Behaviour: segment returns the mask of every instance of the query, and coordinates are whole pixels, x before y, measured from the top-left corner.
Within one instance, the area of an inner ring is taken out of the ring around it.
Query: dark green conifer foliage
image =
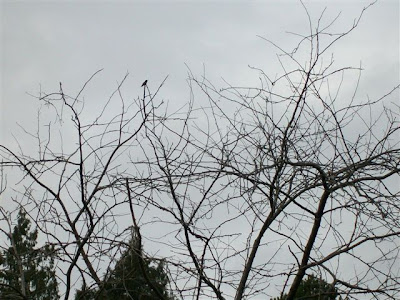
[[[165,262],[157,262],[151,259],[143,258],[141,250],[136,247],[133,238],[128,249],[122,255],[109,275],[105,277],[103,284],[103,288],[94,290],[83,287],[75,294],[75,300],[92,300],[96,299],[105,300],[122,300],[126,299],[143,300],[156,300],[160,299],[159,295],[161,295],[162,299],[170,300],[175,299],[168,290],[168,285],[169,281],[168,276],[165,270]],[[154,289],[158,290],[159,296],[157,293]]]
[[[13,228],[13,232],[8,236],[10,244],[9,248],[3,251],[0,256],[0,299],[18,299],[41,300],[48,300],[59,299],[57,282],[54,267],[54,250],[51,246],[46,246],[39,248],[35,248],[37,241],[38,234],[37,230],[31,230],[31,224],[24,211],[21,208],[18,214],[17,225]]]
[[[333,300],[337,299],[338,295],[336,288],[322,279],[316,277],[310,274],[307,279],[303,279],[297,291],[295,296],[295,300]],[[284,300],[288,299],[286,294],[281,297],[274,298],[271,300]]]

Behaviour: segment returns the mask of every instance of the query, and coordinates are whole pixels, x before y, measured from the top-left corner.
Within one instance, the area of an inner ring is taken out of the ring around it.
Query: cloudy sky
[[[115,1],[0,1],[1,5],[1,98],[0,105],[1,118],[0,143],[14,149],[18,143],[26,146],[20,127],[33,128],[36,124],[38,101],[32,96],[41,92],[58,92],[60,82],[70,95],[76,94],[93,73],[103,68],[84,93],[86,105],[96,107],[96,102],[105,102],[128,71],[129,75],[123,91],[134,99],[143,92],[142,83],[147,78],[150,89],[156,88],[168,75],[167,81],[160,94],[163,99],[179,106],[185,104],[190,96],[187,80],[188,67],[196,75],[206,74],[216,87],[223,86],[224,80],[234,85],[247,86],[258,86],[258,74],[248,66],[260,68],[273,77],[281,71],[276,55],[277,49],[260,37],[268,39],[288,50],[293,49],[299,40],[293,33],[308,34],[308,17],[300,1]],[[373,98],[386,93],[399,83],[399,1],[379,1],[366,11],[357,29],[334,47],[336,64],[344,66],[352,65],[357,67],[361,64],[364,70],[359,88],[359,95]],[[312,19],[316,22],[326,7],[323,20],[327,24],[340,14],[331,31],[338,33],[348,29],[369,1],[336,1],[303,1]]]
[[[294,47],[297,37],[287,32],[307,33],[308,19],[300,1],[94,1],[2,1],[1,5],[1,141],[8,144],[12,143],[11,133],[17,131],[16,122],[23,126],[30,126],[35,123],[38,101],[28,94],[37,95],[39,91],[58,91],[59,81],[72,94],[78,91],[91,74],[100,69],[104,69],[93,83],[92,94],[85,99],[89,103],[108,97],[117,84],[128,71],[130,75],[125,89],[133,98],[141,92],[140,85],[147,78],[151,87],[155,87],[169,74],[168,81],[162,92],[162,97],[177,103],[185,103],[189,96],[186,80],[188,67],[198,76],[204,71],[217,87],[223,79],[231,83],[246,86],[257,85],[259,75],[247,66],[258,67],[273,75],[280,72],[275,49],[258,36],[266,37],[287,49]],[[370,95],[383,92],[395,85],[399,78],[399,2],[387,0],[378,2],[366,12],[358,28],[335,49],[335,60],[344,64],[362,65],[365,70],[362,81],[363,93]],[[304,1],[314,21],[326,7],[324,18],[327,24],[341,12],[334,29],[338,32],[350,25],[369,1]]]

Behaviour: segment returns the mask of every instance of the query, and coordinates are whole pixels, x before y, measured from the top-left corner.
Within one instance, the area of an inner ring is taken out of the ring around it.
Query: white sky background
[[[208,77],[217,87],[224,86],[222,78],[233,85],[248,86],[259,86],[258,73],[249,69],[248,65],[261,68],[272,78],[281,72],[275,55],[277,50],[256,35],[266,37],[288,50],[294,47],[298,38],[285,32],[308,33],[308,18],[300,2],[294,1],[232,1],[147,1],[100,2],[88,1],[1,1],[1,118],[0,143],[15,149],[17,145],[12,135],[19,137],[24,136],[16,123],[26,128],[33,128],[36,124],[38,101],[27,93],[37,95],[40,89],[47,92],[58,92],[60,80],[70,96],[76,94],[88,78],[97,70],[105,68],[92,82],[84,94],[87,107],[96,108],[98,103],[106,101],[126,73],[130,75],[123,89],[128,98],[135,98],[143,93],[142,82],[147,78],[150,89],[155,89],[168,74],[168,79],[159,96],[174,106],[183,106],[189,99],[189,89],[186,82],[188,65],[195,75],[201,75],[204,67]],[[335,59],[338,65],[361,65],[364,69],[358,93],[360,98],[368,95],[372,98],[385,94],[399,83],[399,1],[380,1],[366,11],[357,29],[335,46]],[[322,11],[326,6],[325,19],[327,23],[342,12],[334,28],[339,32],[351,25],[368,1],[304,1],[313,19],[317,20]],[[29,147],[30,140],[18,140],[22,146]],[[351,84],[342,88],[351,91],[355,87]]]
[[[100,4],[90,1],[1,1],[2,30],[1,35],[1,142],[10,146],[11,132],[16,133],[16,121],[25,126],[32,126],[38,102],[26,93],[37,94],[41,87],[45,92],[58,91],[59,81],[70,94],[79,90],[92,73],[99,69],[105,68],[91,85],[91,97],[86,97],[86,104],[105,100],[128,70],[130,76],[125,87],[127,94],[134,98],[142,92],[140,86],[144,79],[149,79],[149,86],[155,88],[167,74],[169,78],[160,95],[174,103],[185,104],[189,96],[186,83],[187,71],[185,63],[199,76],[204,64],[208,75],[217,86],[222,84],[221,77],[234,85],[258,86],[258,74],[247,67],[249,65],[261,68],[273,76],[280,72],[275,55],[276,50],[256,35],[265,37],[290,50],[297,38],[284,32],[305,33],[308,27],[307,16],[299,1],[253,1],[249,4],[235,0],[233,4],[223,1],[149,1],[104,2]],[[367,11],[357,30],[341,42],[334,57],[338,63],[358,65],[361,61],[364,69],[360,92],[365,95],[376,96],[394,86],[399,80],[399,1],[380,1]],[[368,1],[304,1],[315,20],[326,6],[326,21],[331,20],[338,12],[342,12],[335,28],[339,29],[351,24]]]

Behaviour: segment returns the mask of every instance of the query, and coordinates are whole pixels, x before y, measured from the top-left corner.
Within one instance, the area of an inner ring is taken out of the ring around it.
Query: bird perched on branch
[[[149,80],[146,80],[142,83],[141,87],[142,85],[142,87],[147,85],[147,81]]]

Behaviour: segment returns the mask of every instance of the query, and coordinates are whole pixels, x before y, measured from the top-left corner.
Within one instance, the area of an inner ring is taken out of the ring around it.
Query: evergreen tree
[[[126,299],[143,300],[156,300],[160,299],[155,290],[165,299],[170,300],[174,298],[168,290],[169,279],[165,270],[165,262],[157,262],[151,259],[143,258],[142,251],[135,244],[135,238],[132,238],[129,249],[125,251],[117,262],[114,268],[104,280],[102,289],[88,289],[84,287],[76,293],[75,300],[91,300],[95,299],[108,300],[122,300]]]
[[[17,225],[13,228],[13,232],[8,236],[11,246],[0,254],[0,299],[16,299],[47,300],[58,299],[58,285],[56,279],[54,267],[54,252],[52,247],[46,246],[41,248],[35,249],[38,234],[37,230],[31,230],[31,224],[24,211],[21,208],[18,214]]]
[[[313,275],[309,275],[307,279],[303,279],[297,291],[295,296],[295,300],[333,300],[337,299],[338,294],[336,288],[322,279],[318,278]],[[288,299],[286,294],[281,297],[275,298],[271,300],[284,300]]]

